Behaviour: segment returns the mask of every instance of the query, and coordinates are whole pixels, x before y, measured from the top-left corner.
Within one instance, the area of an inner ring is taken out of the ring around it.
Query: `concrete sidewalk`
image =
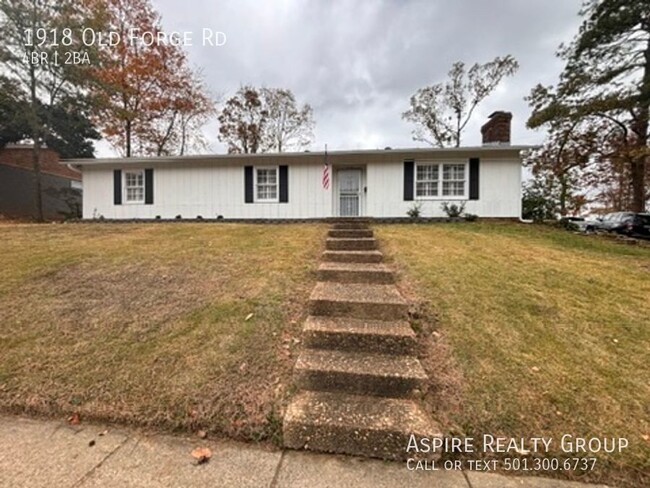
[[[138,431],[84,423],[74,426],[61,422],[36,420],[10,416],[0,416],[0,487],[54,487],[209,487],[294,488],[300,487],[321,488],[327,487],[384,488],[512,488],[517,487],[540,488],[587,488],[584,484],[529,477],[518,478],[478,472],[426,471],[409,471],[404,463],[393,463],[349,457],[325,455],[294,451],[273,451],[247,444],[176,436],[145,434]],[[189,452],[197,446],[208,446],[213,454],[208,464],[196,465]]]

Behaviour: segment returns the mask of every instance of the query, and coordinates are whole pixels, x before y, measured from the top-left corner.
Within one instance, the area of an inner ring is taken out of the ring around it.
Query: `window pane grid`
[[[438,196],[438,187],[437,182],[418,182],[416,192],[417,190],[417,196]]]
[[[263,169],[261,168],[256,170],[256,198],[258,201],[273,200],[277,200],[278,196],[277,169],[273,168],[267,168]]]
[[[418,165],[416,173],[416,197],[429,197],[438,196],[439,169],[438,165]]]
[[[144,202],[144,172],[140,171],[136,172],[125,172],[125,196],[127,202]]]
[[[461,164],[444,164],[443,168],[442,196],[463,196],[465,192],[465,165]]]
[[[462,196],[464,193],[464,182],[449,182],[443,181],[443,196]]]

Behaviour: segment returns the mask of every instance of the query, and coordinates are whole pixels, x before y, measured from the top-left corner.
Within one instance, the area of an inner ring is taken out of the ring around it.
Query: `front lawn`
[[[376,232],[385,251],[402,271],[402,285],[411,297],[423,303],[414,322],[419,330],[432,382],[428,401],[447,428],[458,435],[479,436],[486,434],[514,437],[553,436],[555,449],[546,457],[563,455],[558,449],[560,438],[567,433],[575,437],[627,437],[631,446],[621,455],[598,454],[595,472],[580,476],[555,472],[543,474],[609,482],[616,486],[649,486],[650,464],[650,248],[624,245],[597,237],[585,237],[546,227],[518,224],[480,223],[376,226]]]
[[[95,224],[51,225],[0,224],[0,410],[62,416],[78,411],[83,418],[187,430],[202,429],[240,439],[261,439],[276,436],[280,426],[279,410],[286,398],[294,359],[293,354],[308,296],[314,283],[313,269],[317,261],[326,227],[314,225],[181,224]]]

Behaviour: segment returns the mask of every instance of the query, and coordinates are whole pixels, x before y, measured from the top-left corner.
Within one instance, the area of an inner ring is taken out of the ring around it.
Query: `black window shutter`
[[[122,205],[122,177],[121,170],[117,169],[113,171],[114,179],[114,205]]]
[[[480,158],[470,158],[469,163],[469,200],[479,200],[479,172]]]
[[[415,165],[413,160],[404,160],[404,201],[414,201],[414,169]]]
[[[253,184],[253,166],[244,166],[245,199],[245,203],[253,203],[253,197],[254,193]]]
[[[279,168],[279,203],[288,203],[288,197],[289,193],[288,188],[288,165],[280,165]]]
[[[153,173],[153,169],[145,169],[145,204],[154,204],[154,194]]]

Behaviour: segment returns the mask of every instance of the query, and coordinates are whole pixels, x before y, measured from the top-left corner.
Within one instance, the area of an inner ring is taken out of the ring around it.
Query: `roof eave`
[[[244,154],[210,154],[200,155],[166,156],[119,158],[73,159],[61,160],[62,163],[78,167],[90,165],[170,163],[183,161],[190,162],[206,162],[222,160],[243,159],[289,158],[310,156],[315,157],[324,157],[326,153],[322,151],[315,152],[305,151],[303,152],[268,153]],[[368,150],[345,150],[327,151],[328,155],[336,156],[347,155],[365,155],[395,153],[393,154],[462,153],[474,153],[505,152],[517,153],[538,147],[533,145],[512,145],[501,144],[497,145],[472,146],[448,148],[403,148]]]

